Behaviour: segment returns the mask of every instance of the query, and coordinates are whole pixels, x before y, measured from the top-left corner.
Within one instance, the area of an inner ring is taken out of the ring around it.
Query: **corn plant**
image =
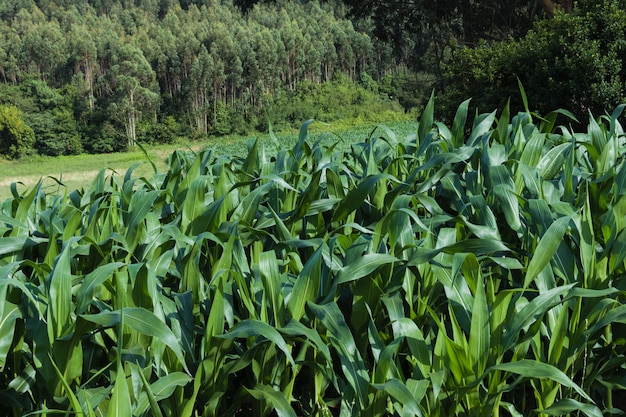
[[[169,170],[149,177],[100,173],[88,186],[78,190],[48,189],[43,183],[23,192],[12,186],[13,198],[3,201],[0,211],[0,407],[5,415],[174,416],[276,415],[281,416],[379,416],[608,415],[624,410],[624,351],[626,247],[626,191],[625,134],[619,121],[624,105],[597,120],[590,115],[587,132],[574,132],[555,121],[574,117],[563,109],[541,117],[530,112],[477,115],[470,124],[467,101],[460,105],[451,127],[435,121],[432,97],[411,136],[401,138],[383,125],[357,143],[347,143],[337,135],[310,140],[305,122],[292,149],[250,140],[246,157],[219,155],[211,149],[196,153],[178,151],[169,156]]]

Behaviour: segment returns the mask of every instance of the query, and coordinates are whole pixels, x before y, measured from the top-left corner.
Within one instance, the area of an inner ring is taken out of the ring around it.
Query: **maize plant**
[[[306,121],[292,149],[250,140],[246,157],[219,155],[212,148],[196,153],[178,151],[169,156],[169,170],[146,177],[100,173],[86,188],[50,192],[41,184],[21,193],[14,184],[12,197],[0,205],[0,411],[1,415],[154,416],[557,416],[623,415],[625,404],[626,258],[626,137],[619,121],[624,105],[597,119],[590,115],[586,132],[577,132],[555,122],[574,117],[563,109],[541,117],[528,111],[481,114],[470,120],[467,101],[460,105],[451,127],[434,120],[434,99],[430,99],[413,134],[401,138],[383,125],[357,143],[343,143],[339,136],[310,140]]]

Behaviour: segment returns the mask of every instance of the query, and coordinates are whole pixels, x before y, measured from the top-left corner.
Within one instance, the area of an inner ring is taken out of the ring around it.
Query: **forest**
[[[121,151],[137,143],[165,143],[180,137],[197,138],[266,130],[271,122],[276,128],[300,125],[306,119],[382,122],[423,106],[434,89],[441,99],[443,118],[452,114],[458,102],[473,96],[472,105],[488,111],[503,107],[509,97],[519,106],[518,78],[522,81],[536,110],[549,112],[562,103],[581,115],[613,106],[623,98],[622,63],[624,36],[623,1],[562,1],[457,1],[448,2],[352,1],[82,0],[20,0],[0,3],[0,154],[9,159],[35,154],[53,155]]]
[[[245,13],[231,2],[139,1],[33,1],[2,2],[0,15],[0,120],[23,120],[15,125],[17,139],[0,141],[0,152],[13,158],[33,151],[49,155],[122,150],[138,141],[163,143],[179,135],[193,136],[218,135],[255,129],[267,130],[268,119],[278,123],[301,122],[311,117],[330,120],[334,117],[350,117],[341,110],[351,111],[353,105],[369,104],[365,117],[400,109],[391,105],[390,99],[381,101],[376,80],[392,82],[384,77],[403,72],[403,63],[394,60],[391,49],[357,28],[345,16],[345,6],[313,2],[286,2],[249,8]],[[327,103],[320,105],[318,96],[325,96]],[[306,100],[315,101],[315,109]]]

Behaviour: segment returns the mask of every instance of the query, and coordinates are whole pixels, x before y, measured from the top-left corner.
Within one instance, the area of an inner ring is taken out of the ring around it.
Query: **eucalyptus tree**
[[[84,25],[72,26],[68,34],[67,38],[69,45],[70,66],[75,74],[81,74],[81,86],[83,90],[87,92],[89,109],[93,110],[95,106],[94,86],[98,55],[96,44],[89,29]]]
[[[44,80],[48,80],[52,82],[56,82],[57,74],[58,70],[67,62],[68,54],[66,42],[66,38],[60,28],[58,22],[52,20],[33,27],[25,33],[23,40],[24,49],[29,61]]]
[[[214,67],[213,59],[204,45],[201,45],[200,52],[192,64],[190,71],[185,83],[185,92],[187,96],[189,108],[189,112],[195,129],[198,133],[207,134],[210,125],[212,82],[213,67]]]
[[[140,49],[132,44],[122,44],[114,57],[113,65],[107,73],[107,77],[113,96],[113,100],[109,108],[119,121],[123,123],[128,146],[132,147],[136,144],[137,130],[137,124],[146,112],[155,112],[159,101],[159,95],[156,91],[155,74],[153,70]]]

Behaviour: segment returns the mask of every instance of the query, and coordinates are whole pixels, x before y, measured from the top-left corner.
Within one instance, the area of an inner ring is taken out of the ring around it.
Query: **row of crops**
[[[213,151],[172,153],[168,171],[149,178],[102,173],[85,189],[51,193],[41,185],[2,202],[0,216],[0,409],[2,415],[157,416],[449,416],[618,415],[625,408],[626,174],[624,131],[618,120],[624,106],[598,119],[591,117],[585,133],[554,123],[571,119],[565,110],[541,118],[526,111],[515,115],[490,113],[468,118],[468,101],[461,104],[451,127],[434,121],[432,98],[414,134],[404,138],[381,126],[359,144],[345,144],[338,136],[308,140],[306,122],[293,149],[250,141],[246,158],[218,155]]]

